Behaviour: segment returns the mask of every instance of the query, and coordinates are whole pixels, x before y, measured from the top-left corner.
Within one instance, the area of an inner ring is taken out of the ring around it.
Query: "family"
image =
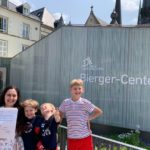
[[[22,101],[21,100],[20,90],[13,86],[9,86],[4,89],[1,94],[0,103],[0,107],[11,107],[18,108],[18,115],[16,129],[16,135],[14,143],[12,150],[58,150],[57,139],[57,129],[63,118],[66,118],[67,124],[67,150],[93,150],[93,145],[90,126],[90,121],[103,114],[102,110],[93,104],[88,100],[82,97],[82,95],[84,92],[84,82],[80,79],[75,79],[70,82],[70,94],[71,94],[70,98],[65,99],[61,104],[57,110],[54,105],[50,103],[44,103],[39,106],[38,100],[29,99]]]

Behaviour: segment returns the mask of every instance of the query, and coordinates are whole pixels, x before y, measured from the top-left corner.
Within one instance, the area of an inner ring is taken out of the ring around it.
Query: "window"
[[[5,56],[3,57],[7,56],[8,52],[8,45],[7,41],[1,40],[0,41],[0,56]]]
[[[28,46],[29,45],[24,45],[23,43],[22,47],[22,51],[24,51]]]
[[[8,0],[0,0],[0,5],[7,7]]]
[[[0,32],[3,32],[7,33],[8,19],[6,17],[2,16],[0,16]]]
[[[28,15],[29,13],[29,9],[25,7],[23,7],[23,14]]]
[[[23,23],[23,27],[22,36],[24,38],[29,39],[30,25]]]

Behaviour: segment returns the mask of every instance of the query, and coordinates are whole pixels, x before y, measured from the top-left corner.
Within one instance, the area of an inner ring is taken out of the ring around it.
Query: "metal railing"
[[[131,145],[121,142],[107,138],[93,134],[92,133],[93,140],[94,150],[146,150],[146,149]],[[66,127],[62,125],[61,126],[60,124],[59,129],[58,141],[60,145],[60,150],[67,150],[67,127]]]

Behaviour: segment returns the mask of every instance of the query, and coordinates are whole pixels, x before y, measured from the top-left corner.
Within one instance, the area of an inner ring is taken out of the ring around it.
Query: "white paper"
[[[0,139],[0,150],[16,150],[14,146],[14,140],[2,139]]]
[[[0,139],[6,139],[10,141],[13,141],[15,137],[16,122],[17,118],[18,109],[16,108],[0,108]]]

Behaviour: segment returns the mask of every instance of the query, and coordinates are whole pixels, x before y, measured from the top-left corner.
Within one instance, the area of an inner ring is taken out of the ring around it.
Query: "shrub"
[[[124,133],[117,135],[116,134],[111,136],[110,138],[111,138],[118,141],[126,143],[140,147],[142,147],[148,150],[150,150],[150,147],[145,145],[144,144],[144,143],[140,141],[140,131],[138,130],[134,130],[136,131],[131,130],[130,132],[126,133]]]
[[[119,141],[133,145],[140,146],[141,145],[140,140],[140,133],[137,129],[136,131],[131,130],[131,132],[127,133],[123,133],[118,135],[118,139]]]

